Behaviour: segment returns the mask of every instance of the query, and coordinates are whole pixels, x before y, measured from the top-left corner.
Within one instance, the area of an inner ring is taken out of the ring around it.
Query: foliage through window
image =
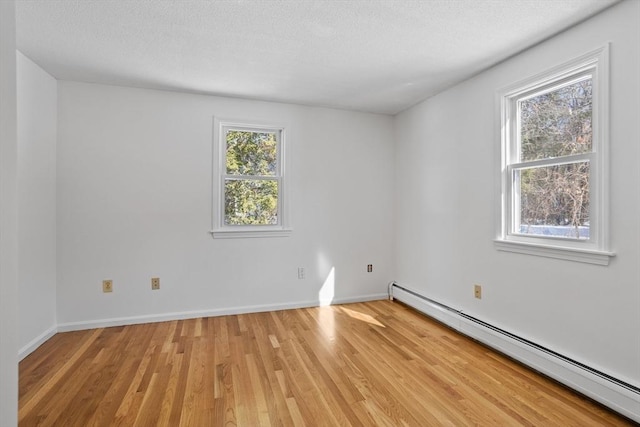
[[[276,133],[245,130],[226,129],[226,173],[224,185],[225,200],[224,215],[225,225],[273,225],[278,223],[278,160],[277,156],[278,144]]]
[[[514,191],[516,205],[514,233],[582,239],[589,239],[590,158],[582,155],[592,152],[592,76],[588,73],[575,82],[518,100],[517,109],[519,128],[519,161],[512,165],[516,187]]]
[[[283,129],[278,127],[263,127],[217,122],[217,127],[219,132],[216,147],[220,157],[218,165],[220,172],[217,176],[220,193],[216,209],[220,216],[214,227],[214,238],[216,231],[245,231],[250,230],[254,232],[280,230],[284,228],[283,175]]]
[[[606,47],[505,89],[500,93],[502,149],[502,221],[499,242],[515,243],[604,253],[607,249],[607,194],[606,190],[607,128],[607,61],[608,49]],[[510,250],[507,245],[499,245],[499,249]]]

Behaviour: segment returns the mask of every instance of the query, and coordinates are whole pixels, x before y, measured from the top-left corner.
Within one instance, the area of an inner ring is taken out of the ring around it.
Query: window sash
[[[563,157],[555,159],[547,159],[522,163],[515,165],[509,165],[507,168],[507,173],[510,178],[510,189],[509,193],[511,197],[509,213],[509,227],[507,233],[508,236],[515,236],[527,238],[542,239],[548,239],[562,241],[566,241],[589,242],[597,231],[597,221],[589,222],[589,238],[580,238],[553,236],[518,232],[522,222],[520,217],[522,208],[521,194],[521,190],[517,172],[529,170],[544,167],[549,167],[583,163],[587,162],[591,163],[593,155],[590,153]],[[594,205],[590,202],[589,209],[589,219],[594,213]],[[589,175],[589,187],[591,192],[592,174],[590,168]]]
[[[226,136],[229,131],[235,131],[257,133],[265,133],[274,134],[276,142],[276,170],[274,171],[274,175],[267,175],[273,177],[278,177],[282,175],[282,146],[281,142],[282,138],[282,129],[278,128],[271,128],[267,127],[265,128],[246,126],[228,125],[226,126],[222,126],[221,133],[221,147],[222,151],[221,166],[222,168],[220,172],[224,174],[227,170],[226,165],[227,150],[228,150],[227,140]],[[237,176],[261,176],[259,175],[238,175]]]
[[[259,228],[279,226],[281,225],[281,212],[282,206],[280,194],[281,192],[281,184],[282,180],[278,178],[268,177],[256,178],[252,176],[246,176],[243,178],[234,175],[229,178],[225,178],[222,184],[224,195],[223,194],[222,212],[222,216],[221,220],[226,228],[233,227],[237,227],[241,229],[256,227]],[[277,186],[276,215],[276,222],[269,224],[233,224],[227,222],[226,209],[226,203],[227,197],[226,188],[229,181],[241,182],[242,181],[257,181],[268,182],[266,181],[276,182]]]
[[[222,228],[244,230],[244,229],[253,228],[260,229],[278,227],[282,227],[283,223],[282,217],[283,205],[282,194],[283,182],[282,177],[278,176],[237,175],[223,175],[221,181],[221,187],[220,220]],[[277,222],[274,224],[228,224],[226,221],[225,203],[226,199],[226,181],[273,181],[277,182],[278,191],[277,198]]]

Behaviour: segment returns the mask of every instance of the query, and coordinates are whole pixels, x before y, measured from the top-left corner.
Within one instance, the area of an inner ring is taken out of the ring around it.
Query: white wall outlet
[[[304,267],[298,267],[298,279],[305,279],[305,271]]]

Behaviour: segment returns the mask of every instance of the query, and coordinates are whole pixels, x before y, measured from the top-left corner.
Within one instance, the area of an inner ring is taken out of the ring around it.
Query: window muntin
[[[609,250],[608,233],[609,224],[608,187],[608,45],[502,89],[498,93],[500,122],[501,154],[500,183],[498,197],[500,204],[500,214],[496,219],[498,233],[495,242],[496,249],[505,251],[605,265],[614,254]]]
[[[276,236],[281,231],[289,231],[286,226],[284,183],[284,128],[277,126],[250,125],[245,123],[229,122],[215,120],[216,134],[214,141],[214,152],[218,153],[217,160],[214,164],[218,171],[214,176],[214,188],[218,189],[214,197],[214,237],[253,237]]]

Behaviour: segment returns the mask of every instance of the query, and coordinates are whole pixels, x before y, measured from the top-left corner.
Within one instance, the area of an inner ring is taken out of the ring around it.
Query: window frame
[[[608,188],[609,98],[609,44],[538,74],[501,89],[497,92],[500,144],[500,171],[499,216],[495,246],[499,250],[603,265],[607,265],[614,254],[609,249],[609,196]],[[515,233],[515,227],[520,208],[516,186],[516,171],[537,167],[544,167],[575,163],[589,161],[589,188],[590,194],[589,239],[576,239]],[[525,161],[519,160],[519,101],[583,80],[587,75],[591,75],[593,90],[592,126],[593,135],[591,152],[554,158]]]
[[[289,225],[288,196],[287,192],[288,188],[286,178],[286,126],[282,125],[264,123],[259,121],[233,120],[214,117],[212,192],[213,196],[212,217],[212,228],[211,233],[214,238],[231,238],[284,237],[289,236],[292,230]],[[227,179],[239,180],[244,179],[271,180],[278,182],[278,224],[260,225],[230,225],[225,223],[225,183]],[[228,130],[236,130],[254,132],[275,133],[277,142],[276,150],[277,158],[276,173],[272,176],[246,175],[228,175],[226,167],[226,155],[227,147],[226,134]]]

